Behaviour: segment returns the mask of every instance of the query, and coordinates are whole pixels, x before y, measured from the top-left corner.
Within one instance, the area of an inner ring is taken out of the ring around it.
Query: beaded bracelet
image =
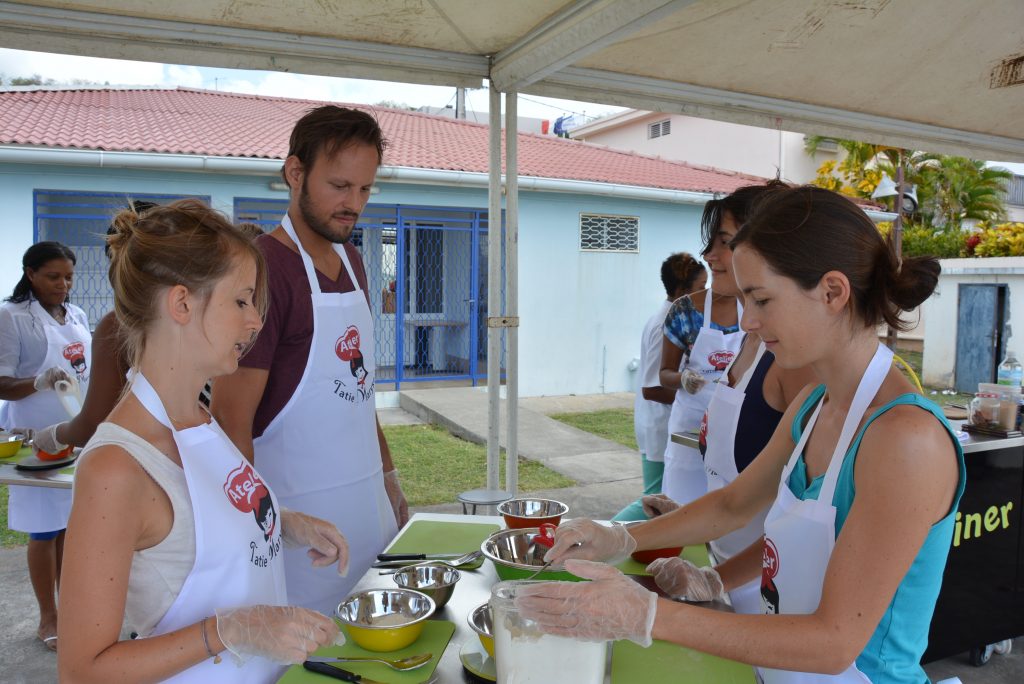
[[[219,664],[222,660],[219,654],[215,654],[210,647],[208,639],[206,623],[209,618],[208,617],[201,620],[201,629],[204,645],[209,655],[213,660],[214,664]]]

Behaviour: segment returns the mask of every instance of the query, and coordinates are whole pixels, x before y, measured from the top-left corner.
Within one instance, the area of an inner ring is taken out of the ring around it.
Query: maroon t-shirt
[[[240,362],[241,366],[269,370],[267,384],[255,415],[253,425],[253,438],[259,437],[290,399],[302,377],[310,350],[313,328],[311,293],[301,257],[289,247],[268,234],[256,238],[255,243],[263,253],[268,264],[269,304],[265,322],[253,346]],[[323,292],[344,293],[355,289],[343,264],[338,279],[334,282],[317,270],[319,285]],[[367,288],[365,270],[358,250],[350,242],[345,247],[350,263],[361,288],[365,293]]]

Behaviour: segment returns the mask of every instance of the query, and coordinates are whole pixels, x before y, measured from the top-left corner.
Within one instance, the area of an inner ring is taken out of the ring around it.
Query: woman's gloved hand
[[[664,494],[657,494],[655,495],[646,495],[641,498],[642,508],[645,515],[649,518],[654,518],[671,512],[679,508],[679,504]]]
[[[399,529],[409,521],[409,515],[408,504],[399,482],[398,473],[397,468],[383,473],[385,489],[394,512]]]
[[[218,637],[232,655],[236,664],[240,666],[255,655],[283,664],[294,664],[302,662],[319,648],[328,645],[334,644],[340,635],[342,645],[345,641],[333,620],[315,611],[301,607],[257,605],[243,608],[216,611],[216,628]]]
[[[38,431],[34,434],[33,443],[34,447],[39,450],[49,454],[57,454],[67,448],[68,445],[59,441],[56,434],[58,426],[64,423],[56,423]]]
[[[287,545],[298,547],[309,547],[307,554],[311,559],[313,567],[324,567],[337,562],[339,575],[346,576],[348,571],[349,551],[347,542],[337,527],[328,521],[295,511],[283,509],[281,515],[282,537]]]
[[[65,370],[59,367],[52,367],[36,376],[33,385],[36,391],[54,390],[57,381],[64,380],[70,382],[71,378]]]
[[[625,526],[619,525],[606,526],[581,518],[567,521],[556,528],[554,534],[555,542],[544,556],[544,561],[558,565],[569,559],[579,559],[601,561],[614,564],[626,559],[636,549],[637,543]]]
[[[688,368],[682,371],[680,375],[681,388],[690,394],[697,394],[707,381],[702,375]]]
[[[710,567],[699,568],[689,561],[678,557],[657,559],[647,566],[647,571],[652,574],[658,587],[671,596],[692,601],[711,601],[724,597],[723,583],[717,571]]]
[[[581,560],[569,560],[565,566],[568,571],[591,582],[546,582],[522,586],[519,590],[514,602],[522,617],[536,621],[541,631],[585,641],[602,641],[628,639],[645,647],[653,643],[651,634],[656,613],[657,595],[645,589],[609,565]]]

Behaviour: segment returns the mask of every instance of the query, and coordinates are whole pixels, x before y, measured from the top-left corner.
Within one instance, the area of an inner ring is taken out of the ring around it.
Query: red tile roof
[[[310,100],[258,96],[191,89],[53,89],[0,90],[0,144],[125,151],[282,159],[286,155],[288,138],[294,122],[307,110],[324,103]],[[519,174],[525,176],[578,180],[691,191],[727,192],[763,179],[753,176],[685,164],[550,136],[519,134]],[[390,142],[384,165],[487,173],[488,167],[488,130],[486,125],[408,111],[349,105],[374,112]]]

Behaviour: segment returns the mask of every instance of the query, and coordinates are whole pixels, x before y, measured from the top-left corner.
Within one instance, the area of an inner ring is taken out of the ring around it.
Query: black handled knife
[[[336,666],[307,660],[303,664],[304,669],[313,672],[331,677],[348,682],[355,682],[361,684],[384,684],[376,680],[370,679]]]

